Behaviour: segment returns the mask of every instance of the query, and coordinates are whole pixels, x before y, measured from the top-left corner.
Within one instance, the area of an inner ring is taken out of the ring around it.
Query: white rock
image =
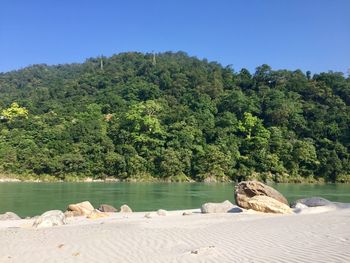
[[[66,218],[63,212],[59,210],[51,210],[44,213],[35,220],[33,224],[33,227],[38,228],[49,227],[62,225],[66,224]]]
[[[202,205],[201,210],[202,213],[219,213],[236,212],[240,212],[243,210],[238,207],[232,204],[230,201],[227,200],[221,203],[206,203]]]
[[[123,213],[132,213],[132,209],[127,205],[125,204],[120,207],[120,212]]]

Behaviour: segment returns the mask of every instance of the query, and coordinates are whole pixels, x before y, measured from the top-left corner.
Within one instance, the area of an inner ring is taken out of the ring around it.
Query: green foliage
[[[267,65],[261,65],[252,75],[246,68],[236,73],[229,67],[223,67],[217,63],[190,57],[182,52],[156,54],[157,64],[152,63],[153,55],[129,52],[104,58],[104,67],[101,71],[99,59],[92,58],[81,64],[61,65],[56,66],[36,65],[19,70],[0,74],[0,173],[20,175],[27,179],[78,181],[87,178],[105,178],[109,176],[131,181],[219,181],[253,179],[281,182],[349,182],[350,166],[350,79],[337,72],[322,73],[312,76],[310,72],[305,74],[301,71],[273,70]]]
[[[14,120],[16,118],[23,118],[27,119],[28,117],[28,111],[26,108],[22,107],[21,107],[17,104],[19,103],[13,102],[9,108],[3,110],[2,113],[1,113],[4,118],[10,121]]]

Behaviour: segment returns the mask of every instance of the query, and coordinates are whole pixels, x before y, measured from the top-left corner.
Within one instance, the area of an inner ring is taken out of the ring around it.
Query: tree
[[[17,104],[19,103],[13,102],[9,108],[3,110],[1,114],[2,114],[3,117],[8,120],[11,121],[17,118],[22,118],[27,119],[28,117],[28,111],[26,108],[22,107],[21,107]]]

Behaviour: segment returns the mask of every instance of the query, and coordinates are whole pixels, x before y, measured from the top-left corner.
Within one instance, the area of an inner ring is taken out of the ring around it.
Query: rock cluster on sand
[[[254,181],[243,181],[236,186],[234,195],[237,205],[243,208],[248,209],[252,209],[256,211],[268,213],[278,213],[287,214],[292,213],[292,209],[289,206],[288,202],[284,196],[276,190],[260,182]]]
[[[16,214],[12,212],[7,212],[3,214],[0,214],[0,221],[3,220],[20,220],[21,218]]]
[[[202,213],[218,213],[237,212],[242,212],[242,210],[238,207],[232,204],[230,201],[227,200],[221,203],[206,203],[202,205],[201,210]]]
[[[97,209],[102,212],[107,212],[111,213],[118,212],[118,211],[119,210],[114,207],[110,205],[106,204],[101,204],[99,208]]]
[[[66,218],[62,211],[58,210],[51,210],[44,213],[35,220],[33,224],[33,227],[38,228],[49,227],[62,225],[66,224]]]

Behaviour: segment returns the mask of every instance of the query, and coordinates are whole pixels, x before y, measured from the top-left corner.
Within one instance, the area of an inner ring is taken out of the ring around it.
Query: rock
[[[152,218],[151,214],[152,213],[148,212],[144,215],[144,217],[149,219]]]
[[[127,205],[125,204],[120,207],[120,212],[123,213],[132,213],[132,209]]]
[[[77,211],[68,211],[68,210],[64,212],[64,215],[67,217],[65,218],[72,217],[81,216],[81,213]]]
[[[267,196],[276,200],[284,204],[289,206],[288,202],[284,196],[280,193],[271,187],[268,186],[262,183],[255,181],[244,181],[240,183],[235,187],[235,195],[234,193],[236,204],[239,206],[246,209],[250,209],[250,205],[248,203],[249,199],[255,196]]]
[[[51,210],[44,213],[35,220],[33,224],[33,227],[38,228],[49,227],[62,225],[66,224],[66,218],[62,211],[58,210]]]
[[[206,203],[202,205],[201,210],[202,213],[218,213],[237,212],[241,212],[242,210],[236,206],[231,203],[231,202],[227,200],[221,203]]]
[[[88,216],[94,209],[94,208],[89,201],[85,201],[80,203],[75,204],[71,204],[68,206],[68,210],[71,211],[75,211],[76,213],[77,214],[85,216]]]
[[[294,206],[293,211],[296,213],[301,213],[306,209],[308,209],[308,206],[305,205],[300,203],[298,203]]]
[[[114,207],[110,205],[105,204],[101,204],[98,210],[100,210],[102,212],[108,212],[112,213],[117,212],[119,211]]]
[[[310,198],[305,198],[297,200],[291,204],[292,209],[293,208],[297,206],[296,205],[300,204],[304,205],[308,207],[312,207],[323,206],[331,205],[334,204],[330,201],[321,197],[312,197]]]
[[[191,215],[194,214],[190,211],[184,211],[182,215],[185,216]]]
[[[0,214],[0,221],[5,220],[20,220],[21,218],[16,214],[12,212],[7,212],[3,214]]]
[[[332,203],[336,208],[345,209],[350,208],[350,203],[333,202]]]
[[[166,216],[167,215],[167,211],[162,209],[159,209],[157,212],[158,215],[161,216]]]
[[[86,217],[89,219],[97,219],[106,217],[110,216],[107,213],[99,211],[100,210],[95,209]]]
[[[252,209],[256,211],[267,213],[291,214],[293,212],[291,208],[287,205],[278,201],[275,199],[268,196],[257,195],[253,197],[248,199],[247,203],[248,207],[248,209]]]

